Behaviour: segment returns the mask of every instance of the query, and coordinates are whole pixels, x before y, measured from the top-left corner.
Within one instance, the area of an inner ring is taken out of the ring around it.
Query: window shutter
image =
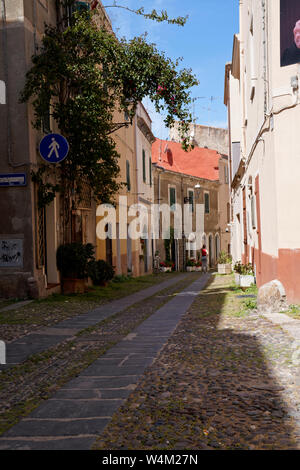
[[[152,187],[152,162],[150,157],[149,160],[149,175],[150,183],[150,187]]]
[[[251,210],[252,228],[255,229],[256,229],[256,205],[255,196],[252,196],[251,199]]]
[[[189,203],[191,206],[190,210],[193,214],[194,210],[194,195],[193,191],[189,191],[188,193]]]
[[[205,213],[208,214],[209,214],[210,210],[209,203],[209,194],[207,193],[205,193]]]
[[[145,151],[143,150],[142,158],[143,160],[143,180],[146,184],[146,168],[145,155]]]
[[[170,191],[170,204],[171,208],[175,203],[176,205],[176,192],[175,188],[172,188],[171,186]]]
[[[126,162],[126,174],[127,190],[129,191],[131,190],[130,173],[130,164],[128,160]]]

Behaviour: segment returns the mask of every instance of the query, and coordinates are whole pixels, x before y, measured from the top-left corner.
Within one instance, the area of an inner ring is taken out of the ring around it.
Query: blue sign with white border
[[[65,137],[59,134],[49,134],[44,137],[40,143],[39,149],[41,157],[46,161],[50,163],[59,163],[65,159],[68,154],[69,150],[69,146],[68,142]]]
[[[8,174],[0,174],[0,187],[22,186],[26,186],[27,183],[26,178],[26,174],[10,173]]]

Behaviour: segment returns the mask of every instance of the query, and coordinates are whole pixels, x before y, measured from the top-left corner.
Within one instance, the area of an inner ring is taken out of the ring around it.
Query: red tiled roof
[[[157,139],[152,146],[152,162],[165,169],[171,171],[197,177],[214,181],[219,180],[219,163],[220,155],[217,151],[204,148],[195,147],[192,151],[186,152],[183,150],[180,143]]]

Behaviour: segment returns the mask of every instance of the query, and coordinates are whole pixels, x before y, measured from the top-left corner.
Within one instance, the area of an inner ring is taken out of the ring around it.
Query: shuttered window
[[[127,190],[130,191],[131,189],[130,172],[130,164],[128,160],[126,162],[126,176]]]
[[[150,187],[152,187],[152,162],[150,157],[149,159],[149,177]]]
[[[142,156],[143,172],[143,182],[147,183],[146,182],[146,159],[145,152],[143,149]]]
[[[255,229],[257,228],[256,217],[256,203],[255,196],[252,196],[251,199],[251,216],[252,228]]]
[[[209,194],[207,193],[204,194],[205,200],[205,213],[208,214],[209,214],[210,210],[210,207]]]
[[[170,187],[169,189],[169,193],[170,205],[172,211],[172,206],[176,204],[176,189],[172,187]],[[174,211],[174,208],[173,209]]]
[[[192,191],[188,191],[188,196],[190,207],[190,212],[194,213],[194,192]]]

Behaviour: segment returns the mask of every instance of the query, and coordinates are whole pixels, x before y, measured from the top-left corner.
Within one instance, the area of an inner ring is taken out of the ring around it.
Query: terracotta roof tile
[[[182,149],[181,144],[176,142],[157,139],[152,146],[152,162],[162,167],[167,170],[214,181],[219,180],[219,160],[221,156],[217,151],[204,148],[195,147],[192,151],[186,152]]]

